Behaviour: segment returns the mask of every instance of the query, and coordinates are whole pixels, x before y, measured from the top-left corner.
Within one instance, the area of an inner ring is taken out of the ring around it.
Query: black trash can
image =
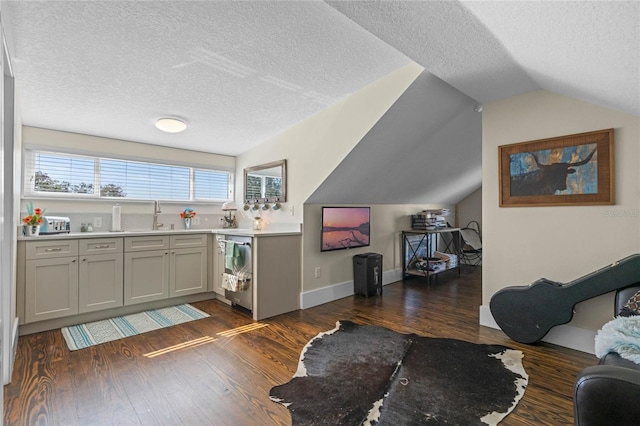
[[[383,265],[382,260],[382,255],[377,253],[365,253],[353,256],[354,276],[354,293],[368,297],[382,294],[382,269]]]

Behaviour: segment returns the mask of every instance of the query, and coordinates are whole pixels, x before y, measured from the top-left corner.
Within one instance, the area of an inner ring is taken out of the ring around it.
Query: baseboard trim
[[[354,293],[353,280],[335,284],[325,287],[300,293],[300,305],[301,309],[306,309],[336,300],[353,295]],[[394,270],[383,271],[383,278],[382,276],[383,286],[398,281],[402,279],[402,272],[399,268]]]
[[[583,352],[591,354],[595,354],[594,342],[596,331],[580,328],[573,326],[564,324],[552,328],[542,340],[543,341]],[[479,319],[480,325],[496,329],[501,329],[498,325],[491,314],[489,306],[481,305],[479,312]]]

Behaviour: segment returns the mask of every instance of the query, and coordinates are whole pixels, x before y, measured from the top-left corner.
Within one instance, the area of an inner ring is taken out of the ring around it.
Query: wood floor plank
[[[290,420],[289,410],[267,398],[270,388],[288,381],[296,370],[301,350],[307,342],[319,333],[333,328],[339,319],[382,326],[403,333],[416,333],[424,336],[454,338],[477,343],[500,344],[524,351],[524,366],[529,375],[529,385],[522,401],[501,424],[506,425],[573,425],[573,384],[578,371],[597,362],[595,356],[549,344],[525,345],[511,341],[501,331],[479,326],[478,309],[481,302],[481,269],[472,273],[448,273],[429,283],[419,277],[385,286],[381,297],[352,296],[302,311],[296,311],[259,322],[253,321],[249,316],[215,300],[193,303],[211,317],[73,352],[69,351],[59,330],[20,337],[12,382],[4,388],[4,425],[103,425],[288,425]]]

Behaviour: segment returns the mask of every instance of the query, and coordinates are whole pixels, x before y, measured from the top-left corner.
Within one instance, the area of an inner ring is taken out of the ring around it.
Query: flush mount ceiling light
[[[187,124],[183,121],[179,119],[175,118],[161,118],[156,121],[155,126],[160,130],[169,133],[176,133],[184,131],[187,127]]]

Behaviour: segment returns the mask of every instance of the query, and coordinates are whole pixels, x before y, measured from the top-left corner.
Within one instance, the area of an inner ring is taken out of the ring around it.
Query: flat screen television
[[[322,207],[321,251],[327,251],[347,249],[361,247],[365,247],[370,245],[370,207]]]

